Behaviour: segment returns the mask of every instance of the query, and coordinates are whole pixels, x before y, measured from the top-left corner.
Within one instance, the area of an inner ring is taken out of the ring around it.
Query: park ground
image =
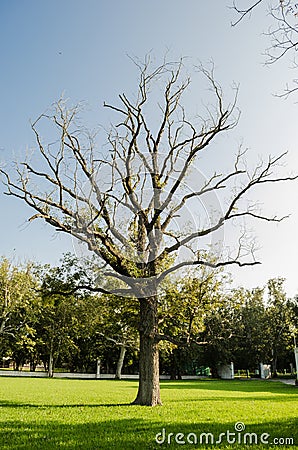
[[[259,449],[287,448],[298,449],[298,388],[278,382],[247,380],[219,381],[211,380],[189,381],[162,381],[161,388],[163,406],[155,408],[129,405],[136,395],[137,381],[42,379],[0,377],[0,446],[1,450],[26,449],[31,450],[64,449],[81,449],[88,450],[107,449],[126,450],[194,448]],[[250,444],[250,439],[258,439],[258,445]],[[211,445],[212,434],[214,441]]]

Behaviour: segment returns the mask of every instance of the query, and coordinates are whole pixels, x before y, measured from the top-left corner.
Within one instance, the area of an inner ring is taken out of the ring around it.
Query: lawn
[[[34,450],[55,449],[82,449],[86,450],[109,449],[132,449],[223,448],[227,449],[260,448],[272,449],[285,448],[283,438],[293,438],[295,444],[287,448],[298,448],[298,388],[271,381],[165,381],[161,383],[163,406],[153,408],[128,405],[136,397],[137,381],[43,379],[17,378],[1,377],[0,382],[0,394],[1,450],[26,449]],[[264,443],[256,445],[244,445],[244,437],[247,442],[263,439]],[[211,444],[211,433],[217,443]],[[278,445],[273,445],[274,439],[278,439]],[[163,444],[157,443],[155,438],[158,433],[158,440]],[[240,431],[235,431],[235,423]],[[208,437],[209,445],[205,444]]]

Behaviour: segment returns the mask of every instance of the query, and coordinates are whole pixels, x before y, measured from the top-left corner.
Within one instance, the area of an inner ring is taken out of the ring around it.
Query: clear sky
[[[63,94],[74,103],[83,100],[88,104],[88,118],[91,127],[104,121],[103,101],[113,102],[121,91],[134,92],[137,72],[126,54],[142,57],[150,51],[158,61],[168,49],[174,60],[187,55],[191,63],[214,61],[217,78],[229,93],[233,81],[240,84],[239,107],[242,113],[239,125],[228,138],[219,140],[218,149],[213,155],[210,164],[225,160],[227,156],[235,154],[240,143],[249,148],[249,163],[288,150],[288,166],[284,168],[285,172],[298,171],[297,142],[297,106],[294,98],[283,100],[274,97],[295,74],[289,70],[289,61],[284,60],[273,66],[265,67],[262,54],[269,44],[268,40],[263,34],[270,24],[270,19],[263,8],[255,12],[252,18],[233,28],[229,25],[235,16],[228,7],[232,2],[225,0],[196,1],[158,0],[145,1],[129,0],[122,2],[111,0],[52,0],[48,2],[37,0],[1,0],[0,5],[0,49],[1,77],[0,130],[0,159],[1,165],[32,148],[34,143],[29,123]],[[281,224],[255,223],[255,232],[260,248],[257,256],[262,262],[262,266],[233,270],[236,283],[251,287],[264,284],[270,277],[285,276],[288,295],[298,294],[297,260],[298,248],[297,225],[298,215],[297,182],[272,187],[256,193],[256,198],[264,204],[264,210],[272,214],[291,214],[291,218]],[[71,238],[56,235],[54,230],[36,220],[28,225],[27,219],[34,213],[18,200],[0,194],[1,219],[0,223],[1,239],[0,254],[21,259],[25,258],[43,262],[57,263],[63,252],[74,250]],[[191,99],[192,105],[201,105],[207,92],[195,90]]]

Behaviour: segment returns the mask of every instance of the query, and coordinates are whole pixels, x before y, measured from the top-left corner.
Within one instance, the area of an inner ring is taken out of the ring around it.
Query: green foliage
[[[16,265],[4,258],[0,262],[0,340],[2,355],[12,357],[17,368],[28,361],[33,370],[41,361],[48,370],[51,359],[54,364],[72,371],[95,372],[97,358],[102,360],[102,371],[115,371],[121,348],[126,348],[125,367],[132,373],[137,372],[138,352],[139,303],[136,299],[89,292],[85,289],[76,289],[81,285],[94,287],[101,274],[94,261],[79,260],[71,254],[66,254],[58,267],[40,266],[29,263]],[[187,273],[182,277],[164,281],[158,304],[160,343],[160,364],[162,372],[178,379],[183,374],[196,374],[200,366],[210,366],[216,375],[218,365],[233,361],[236,368],[251,370],[258,368],[260,362],[270,363],[274,371],[288,367],[294,362],[293,351],[293,337],[298,328],[298,298],[287,299],[284,289],[284,280],[279,278],[270,280],[265,288],[247,289],[241,288],[230,290],[227,277],[222,270],[214,271],[202,266],[195,272]],[[121,287],[121,282],[102,281],[108,290]]]
[[[204,321],[210,310],[214,310],[221,303],[225,281],[221,270],[208,269],[207,267],[200,267],[195,273],[187,274],[179,279],[174,279],[165,284],[164,289],[164,294],[160,299],[160,308],[159,319],[163,333],[170,337],[179,337],[182,343],[184,342],[189,343],[197,340],[197,335],[205,329],[205,325]]]
[[[205,348],[204,361],[213,367],[217,364],[233,361],[237,368],[252,370],[257,369],[260,362],[271,364],[274,373],[278,367],[282,369],[289,366],[293,359],[293,329],[295,322],[295,300],[287,299],[283,287],[284,279],[270,279],[265,289],[258,288],[250,290],[241,288],[232,290],[230,294],[225,296],[225,300],[220,307],[211,310],[205,321],[206,330],[203,335],[208,344]],[[268,301],[265,297],[267,287],[268,293]]]
[[[259,367],[260,362],[268,361],[266,346],[266,313],[264,301],[264,289],[257,288],[250,290],[239,289],[234,292],[235,299],[239,305],[233,325],[232,335],[233,341],[233,354],[232,358],[238,366],[244,369],[254,369]]]
[[[289,350],[292,354],[293,344],[293,330],[295,327],[295,320],[297,320],[297,315],[295,318],[294,309],[295,301],[287,299],[284,287],[284,279],[282,278],[268,280],[268,304],[266,310],[266,328],[268,352],[272,362],[272,369],[274,374],[276,374],[278,368],[278,364],[282,361],[287,361]]]
[[[0,261],[0,334],[14,334],[18,326],[15,320],[17,316],[24,321],[27,313],[26,309],[33,297],[36,297],[36,292],[37,282],[33,274],[33,267],[31,263],[17,266],[12,264],[8,259],[2,258]]]
[[[91,285],[91,280],[95,275],[90,261],[81,262],[70,254],[66,254],[58,267],[45,267],[41,274],[41,287],[40,292],[42,304],[42,310],[38,328],[38,334],[40,338],[39,351],[40,357],[48,366],[48,362],[52,357],[54,365],[59,362],[69,367],[73,371],[79,370],[86,371],[94,365],[99,352],[96,340],[96,331],[99,325],[99,319],[101,312],[98,296],[84,291],[74,291],[78,285]]]
[[[164,284],[164,293],[160,299],[159,315],[160,329],[163,339],[160,345],[161,353],[161,366],[163,371],[171,374],[172,378],[181,377],[182,373],[193,374],[197,373],[198,367],[202,365],[202,347],[207,344],[203,335],[206,329],[206,320],[212,312],[219,308],[223,301],[224,293],[227,281],[221,269],[216,270],[205,267],[200,267],[194,272],[188,273],[183,277],[169,281]]]
[[[36,347],[34,325],[37,319],[39,311],[39,299],[37,291],[38,285],[38,281],[35,272],[35,266],[31,263],[15,265],[6,258],[2,258],[0,262],[0,335],[2,346],[2,357],[8,354],[14,358],[17,366],[20,364],[34,352]]]

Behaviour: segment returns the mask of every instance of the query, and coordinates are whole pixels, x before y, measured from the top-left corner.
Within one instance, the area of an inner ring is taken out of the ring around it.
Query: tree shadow
[[[181,381],[173,380],[161,381],[162,390],[170,389],[185,390],[206,390],[210,391],[214,390],[219,391],[250,392],[270,392],[275,393],[290,394],[288,393],[298,394],[298,390],[297,386],[286,384],[278,381],[274,382],[270,380],[220,380],[197,380],[184,382],[182,379]]]
[[[130,406],[133,404],[131,403],[118,403],[110,404],[106,403],[98,404],[97,403],[91,404],[71,404],[73,403],[67,404],[58,404],[36,403],[38,404],[30,403],[13,402],[7,401],[1,401],[0,399],[0,407],[7,408],[25,407],[28,408],[38,408],[42,409],[47,408],[87,408],[110,407],[125,407]]]
[[[120,418],[117,419],[76,424],[67,424],[52,420],[46,423],[37,421],[5,421],[1,423],[0,436],[2,450],[26,449],[31,450],[50,450],[62,448],[66,450],[84,449],[85,450],[109,449],[124,450],[155,450],[159,448],[188,449],[198,448],[205,449],[220,447],[227,449],[239,450],[244,448],[255,449],[297,448],[294,444],[298,442],[297,421],[293,420],[244,424],[245,430],[235,431],[235,422],[223,423],[219,419],[216,423],[202,422],[191,424],[186,424],[182,422],[177,422],[173,424],[164,424],[160,421],[143,420],[139,418]],[[294,441],[288,445],[277,445],[273,439],[284,439],[289,437]],[[261,435],[267,441],[266,445],[261,443]],[[248,433],[245,443],[244,433]],[[182,439],[186,443],[181,445]]]
[[[298,419],[266,420],[266,408],[273,406],[273,402],[297,400],[297,390],[292,386],[276,383],[252,381],[247,383],[214,381],[202,382],[164,381],[161,385],[165,395],[170,397],[164,402],[169,407],[164,409],[133,406],[129,403],[69,403],[53,404],[44,402],[38,403],[37,399],[30,402],[25,402],[4,400],[0,401],[0,411],[2,410],[2,422],[0,412],[0,450],[47,450],[58,449],[73,450],[77,449],[92,450],[104,449],[135,450],[167,448],[172,449],[206,449],[220,447],[232,450],[239,450],[244,448],[255,449],[298,448]],[[206,420],[209,411],[200,411],[200,402],[207,399],[215,405],[219,401],[224,402],[228,411],[230,402],[245,400],[267,401],[261,423],[254,423],[252,418],[248,424],[247,416],[235,415],[235,409],[231,408],[231,419],[235,416],[235,421],[225,422],[219,417],[214,421]],[[181,413],[180,402],[184,403],[182,420],[178,417],[170,422],[167,410],[172,410],[171,393],[168,389],[193,390],[195,398],[184,399],[175,398],[174,403],[179,403],[179,409]],[[243,443],[244,434],[240,432],[240,443],[228,443],[226,432],[235,433],[235,423],[243,420],[246,433],[255,433],[247,437],[253,439],[257,433],[258,444]],[[199,415],[197,421],[190,423],[187,418],[187,406],[191,402],[197,402]],[[271,444],[275,438],[292,438],[295,444],[283,445]],[[268,444],[260,444],[260,436],[264,433],[269,434]],[[194,439],[194,433],[198,438],[197,444],[190,444],[186,439]],[[226,435],[219,444],[214,443],[222,433]],[[186,444],[176,443],[177,435],[179,440],[184,439]],[[215,391],[214,397],[205,393],[206,390],[210,392]],[[211,440],[210,432],[214,437],[214,442],[206,441],[207,438]],[[12,418],[3,420],[5,408],[7,417]],[[156,442],[157,434],[160,442],[164,437],[164,443]],[[270,394],[262,397],[262,392]],[[183,434],[183,439],[179,433]]]

